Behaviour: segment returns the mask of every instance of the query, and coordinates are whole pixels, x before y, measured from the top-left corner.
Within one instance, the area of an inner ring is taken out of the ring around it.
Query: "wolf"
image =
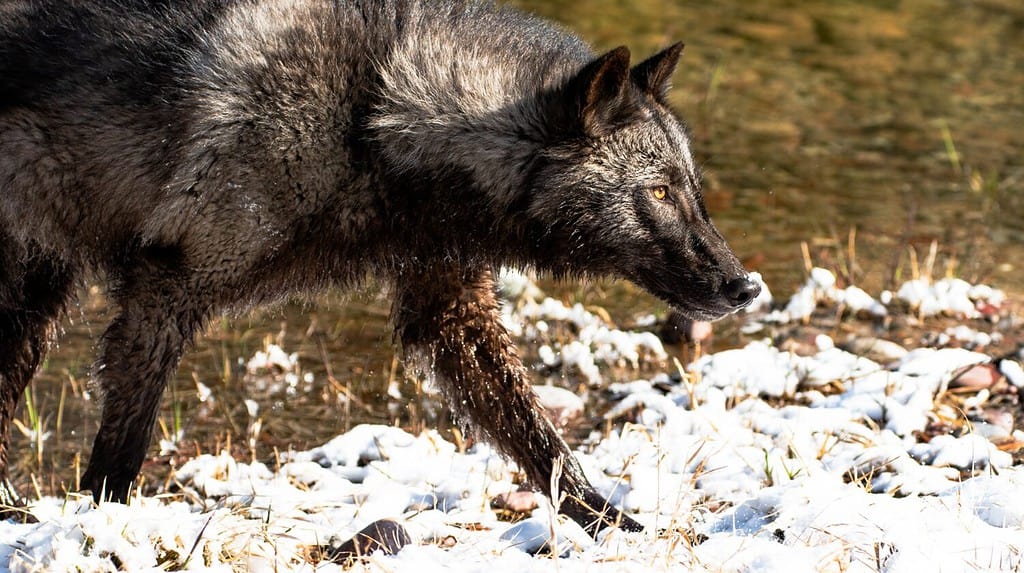
[[[481,0],[5,0],[0,9],[0,502],[14,506],[21,500],[8,480],[8,437],[15,406],[46,352],[58,319],[86,277],[104,283],[117,314],[101,336],[93,377],[102,399],[101,422],[81,485],[98,499],[125,500],[147,453],[161,395],[188,345],[211,317],[330,288],[350,288],[372,277],[393,294],[393,335],[410,367],[436,380],[458,421],[519,465],[534,487],[561,501],[561,511],[594,533],[607,525],[641,529],[593,488],[565,442],[542,414],[510,335],[499,320],[493,274],[502,264],[568,278],[610,276],[630,280],[696,320],[713,320],[747,305],[759,292],[714,226],[702,202],[701,181],[684,125],[668,106],[667,95],[683,44],[673,45],[633,66],[626,46],[598,55],[578,37],[530,14]]]

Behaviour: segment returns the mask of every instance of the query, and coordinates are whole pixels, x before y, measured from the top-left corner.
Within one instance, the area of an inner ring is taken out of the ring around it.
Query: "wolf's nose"
[[[724,294],[731,305],[738,309],[746,306],[752,302],[761,292],[761,287],[759,283],[751,280],[746,277],[740,277],[727,282],[724,289]]]

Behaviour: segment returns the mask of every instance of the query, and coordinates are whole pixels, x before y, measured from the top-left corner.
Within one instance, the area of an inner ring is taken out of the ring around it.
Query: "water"
[[[692,130],[695,150],[706,174],[706,198],[716,223],[749,267],[760,271],[782,296],[803,279],[802,242],[814,263],[832,268],[872,291],[922,269],[930,244],[938,245],[933,275],[951,273],[1020,293],[1024,231],[1024,5],[1015,0],[818,2],[719,0],[713,2],[580,0],[555,2],[519,0],[521,6],[564,23],[603,50],[627,43],[637,59],[680,39],[687,43],[671,99]],[[386,324],[387,303],[371,290],[352,296],[326,295],[310,306],[289,305],[215,323],[186,358],[160,413],[161,425],[171,434],[178,419],[184,426],[183,452],[210,451],[229,443],[240,453],[249,453],[246,435],[251,420],[241,400],[247,396],[259,401],[263,423],[256,445],[257,457],[266,457],[274,448],[307,447],[361,421],[399,421],[412,425],[448,424],[425,400],[412,400],[409,408],[390,408],[379,398],[394,378],[406,397],[421,391],[396,368]],[[44,428],[53,432],[39,456],[27,438],[15,430],[15,481],[27,492],[34,473],[42,491],[57,492],[74,481],[76,452],[88,450],[99,419],[96,404],[82,399],[96,340],[110,316],[102,293],[85,293],[65,324],[65,333],[32,387]],[[267,337],[300,354],[303,367],[315,374],[314,389],[294,396],[256,391],[246,383],[237,361],[262,348]],[[558,291],[567,298],[604,306],[619,320],[663,308],[626,284],[561,285]],[[212,387],[217,403],[205,406],[196,398],[196,381]],[[166,455],[150,474],[166,477]],[[339,399],[348,391],[356,400]],[[23,406],[20,419],[30,422]]]
[[[815,262],[838,263],[837,245],[845,251],[850,228],[857,229],[855,280],[870,286],[885,284],[902,265],[908,273],[908,244],[922,253],[937,240],[943,272],[948,260],[955,273],[970,279],[989,279],[1012,289],[1023,277],[1019,261],[1024,250],[1024,51],[1013,47],[1024,46],[1024,5],[1011,0],[954,3],[924,0],[859,2],[720,1],[683,3],[665,0],[631,3],[590,0],[570,3],[523,2],[537,12],[564,21],[603,48],[627,43],[640,58],[678,39],[688,44],[675,81],[674,104],[691,126],[698,155],[707,172],[708,199],[713,215],[729,241],[774,284],[787,286],[800,279],[800,241],[809,241]]]

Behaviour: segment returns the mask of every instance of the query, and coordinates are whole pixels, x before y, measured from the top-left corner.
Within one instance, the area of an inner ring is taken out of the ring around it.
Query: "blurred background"
[[[1024,250],[1024,3],[1014,0],[884,0],[805,2],[789,0],[719,0],[700,2],[673,0],[576,0],[565,2],[518,0],[516,4],[561,22],[601,49],[627,44],[638,60],[677,40],[687,45],[675,79],[673,102],[692,130],[695,151],[705,169],[706,198],[716,223],[743,258],[783,294],[802,279],[801,242],[807,241],[816,264],[846,266],[851,230],[856,232],[856,264],[839,270],[872,292],[908,272],[909,249],[924,253],[935,240],[942,270],[972,281],[992,281],[1012,291],[1020,283]]]
[[[931,249],[935,254],[931,274],[987,282],[1019,296],[1024,267],[1024,4],[1018,0],[885,0],[806,2],[779,0],[565,0],[515,0],[518,6],[565,24],[601,51],[628,44],[637,61],[680,39],[686,43],[671,100],[692,131],[694,149],[705,174],[705,197],[715,222],[749,268],[761,272],[778,297],[784,299],[805,279],[806,261],[835,270],[844,284],[856,283],[874,294],[920,273]],[[265,459],[275,450],[311,447],[360,422],[401,423],[406,427],[446,425],[446,419],[415,381],[405,380],[387,330],[388,302],[373,285],[356,294],[328,293],[313,303],[294,303],[215,321],[186,358],[171,389],[166,393],[157,432],[165,447],[153,446],[145,471],[150,491],[179,458],[228,447],[239,455]],[[98,408],[86,384],[96,341],[111,316],[102,292],[93,288],[70,310],[63,334],[21,407],[13,448],[14,480],[23,492],[58,493],[73,486],[98,423]],[[541,284],[552,296],[604,309],[614,321],[627,323],[647,314],[664,315],[665,307],[626,283]],[[272,343],[295,355],[295,363],[252,370],[249,359]]]

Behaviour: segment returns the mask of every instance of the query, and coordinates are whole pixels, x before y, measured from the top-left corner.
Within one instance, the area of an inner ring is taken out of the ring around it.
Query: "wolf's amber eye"
[[[665,200],[668,195],[668,187],[664,185],[659,185],[651,188],[651,192],[655,199],[660,200]]]

